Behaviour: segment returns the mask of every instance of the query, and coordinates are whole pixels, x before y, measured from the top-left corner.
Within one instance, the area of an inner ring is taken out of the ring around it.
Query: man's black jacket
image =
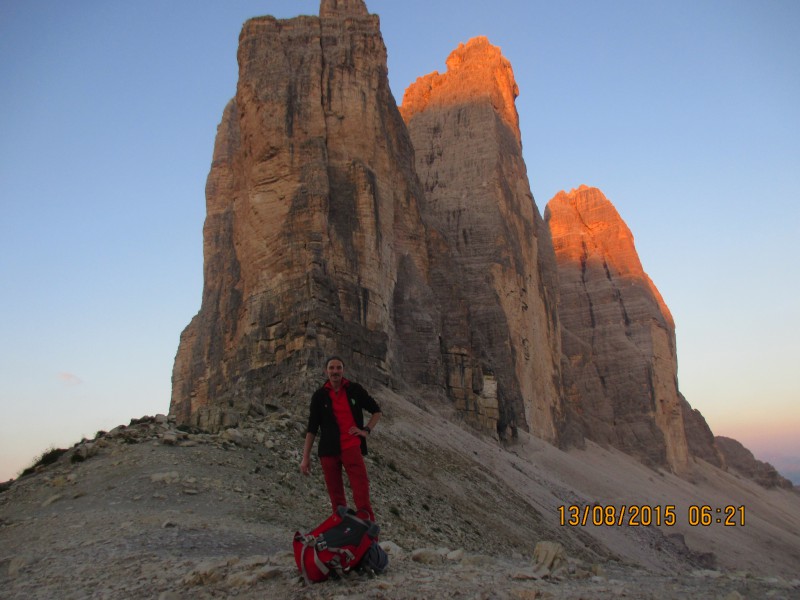
[[[323,456],[335,456],[341,454],[340,443],[340,431],[333,412],[332,401],[327,387],[323,386],[314,393],[311,399],[307,432],[316,435],[321,430],[318,448],[318,455]],[[381,412],[379,405],[360,384],[344,380],[343,385],[354,420],[357,427],[363,428],[363,409],[373,414]],[[360,441],[362,456],[367,454],[366,438],[362,437]]]

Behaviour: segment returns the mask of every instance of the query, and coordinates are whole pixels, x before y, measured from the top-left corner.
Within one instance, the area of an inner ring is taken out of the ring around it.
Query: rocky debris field
[[[304,426],[298,415],[277,408],[270,414],[217,434],[179,429],[164,416],[142,418],[85,440],[4,487],[0,497],[0,597],[11,599],[54,598],[324,598],[675,598],[800,598],[800,581],[705,569],[673,553],[671,572],[655,572],[627,563],[587,539],[584,545],[549,524],[463,457],[440,450],[425,464],[410,440],[389,434],[372,448],[368,460],[383,544],[390,557],[389,570],[381,576],[353,573],[345,579],[307,586],[297,572],[291,550],[293,532],[313,529],[330,511],[319,467],[307,478],[298,469]]]

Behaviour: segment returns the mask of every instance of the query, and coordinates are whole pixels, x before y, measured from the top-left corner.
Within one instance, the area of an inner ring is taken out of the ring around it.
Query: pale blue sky
[[[793,0],[643,1],[639,0],[451,2],[367,0],[370,11],[381,15],[391,85],[398,103],[408,83],[433,70],[445,71],[445,57],[460,43],[484,34],[510,59],[521,91],[517,104],[531,185],[540,211],[557,191],[585,184],[601,188],[632,229],[642,262],[673,313],[677,326],[680,388],[691,404],[702,411],[716,434],[736,437],[762,456],[800,456],[800,385],[795,377],[800,327],[795,243],[799,236],[800,144],[800,3]],[[102,0],[0,0],[0,341],[0,481],[12,477],[50,445],[67,446],[136,417],[168,411],[171,370],[181,331],[198,309],[201,297],[204,191],[217,123],[237,84],[236,50],[241,23],[251,16],[317,14],[318,1]]]

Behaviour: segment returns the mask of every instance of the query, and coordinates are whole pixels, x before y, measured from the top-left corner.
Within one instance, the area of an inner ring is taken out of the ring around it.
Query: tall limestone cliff
[[[201,309],[183,332],[174,367],[171,411],[180,421],[214,429],[236,422],[244,413],[263,410],[263,403],[290,390],[309,389],[320,380],[324,355],[341,353],[351,373],[367,382],[390,383],[399,363],[410,370],[405,374],[415,380],[440,379],[438,338],[426,274],[429,270],[424,227],[419,214],[422,191],[414,171],[412,146],[388,84],[386,54],[377,17],[369,14],[363,0],[321,0],[320,17],[299,17],[285,21],[263,16],[244,23],[238,49],[239,77],[235,98],[228,104],[219,127],[206,192],[207,216],[204,228],[204,286]]]
[[[557,442],[563,423],[560,388],[556,269],[550,237],[531,194],[522,152],[515,100],[518,90],[510,64],[487,39],[481,36],[459,46],[447,59],[447,73],[422,76],[406,90],[401,108],[416,152],[416,168],[426,194],[422,214],[429,231],[432,285],[443,315],[441,340],[448,395],[473,422],[504,435],[522,427],[551,442]]]
[[[546,206],[545,217],[551,232],[559,269],[563,359],[562,370],[567,404],[582,426],[586,437],[618,448],[650,464],[668,466],[677,473],[685,473],[690,469],[691,457],[697,456],[719,466],[723,462],[702,416],[691,408],[678,390],[676,345],[673,319],[658,290],[643,270],[630,231],[613,206],[598,189],[582,186],[575,191],[558,193]]]
[[[171,411],[179,421],[212,430],[227,426],[283,396],[309,392],[319,382],[324,356],[341,353],[351,374],[368,384],[388,384],[420,402],[448,398],[464,418],[484,430],[512,436],[519,427],[559,446],[579,442],[584,436],[682,474],[694,457],[725,466],[707,423],[678,392],[674,327],[670,313],[639,262],[630,232],[601,192],[585,187],[552,199],[542,220],[531,193],[522,154],[515,100],[518,92],[510,64],[484,37],[460,46],[447,59],[447,73],[426,75],[409,87],[399,111],[388,85],[386,55],[377,16],[369,14],[363,0],[321,0],[320,17],[256,18],[244,24],[240,37],[238,85],[219,126],[206,191],[207,215],[204,230],[204,287],[200,310],[183,332],[174,366]]]
[[[207,217],[204,229],[204,288],[201,309],[183,333],[174,367],[171,411],[179,420],[213,430],[231,424],[287,391],[309,390],[318,382],[324,355],[342,353],[351,373],[360,380],[407,389],[418,399],[449,398],[470,423],[502,436],[523,428],[557,444],[564,418],[561,406],[556,269],[550,238],[529,190],[514,102],[517,90],[509,63],[483,38],[461,47],[450,56],[448,74],[428,76],[410,88],[404,110],[408,130],[388,87],[385,49],[377,20],[360,0],[322,0],[319,16],[282,20],[266,17],[249,20],[242,29],[238,54],[240,72],[236,94],[222,116],[207,186]]]

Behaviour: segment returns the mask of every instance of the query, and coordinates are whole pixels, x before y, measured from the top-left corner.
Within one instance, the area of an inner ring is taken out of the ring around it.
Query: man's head
[[[344,368],[344,364],[341,358],[337,356],[333,356],[327,359],[325,371],[329,382],[335,387],[339,387],[341,384]]]

